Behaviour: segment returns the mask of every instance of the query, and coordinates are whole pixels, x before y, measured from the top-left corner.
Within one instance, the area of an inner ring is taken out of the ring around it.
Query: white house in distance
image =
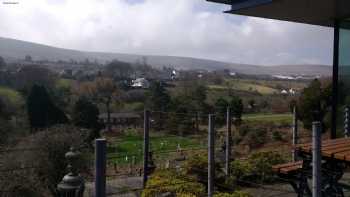
[[[138,78],[134,80],[132,80],[132,85],[130,85],[134,88],[142,88],[146,89],[150,87],[150,83],[147,79],[143,78]]]

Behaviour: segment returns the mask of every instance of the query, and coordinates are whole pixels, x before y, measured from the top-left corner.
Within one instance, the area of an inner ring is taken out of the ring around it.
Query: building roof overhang
[[[343,19],[350,17],[350,0],[207,0],[207,1],[224,4],[231,5],[231,9],[224,13],[228,13],[249,16],[258,17],[288,21],[302,23],[333,27],[335,21]]]

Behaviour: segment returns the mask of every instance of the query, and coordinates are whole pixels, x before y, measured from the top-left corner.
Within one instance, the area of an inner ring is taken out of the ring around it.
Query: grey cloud
[[[272,65],[277,64],[294,64],[311,63],[330,64],[332,55],[332,31],[327,28],[252,18],[222,14],[223,7],[208,3],[204,0],[107,0],[68,0],[64,1],[50,0],[34,0],[29,3],[23,2],[17,7],[7,7],[0,4],[0,36],[47,44],[65,48],[94,51],[163,55],[187,56],[242,63]]]

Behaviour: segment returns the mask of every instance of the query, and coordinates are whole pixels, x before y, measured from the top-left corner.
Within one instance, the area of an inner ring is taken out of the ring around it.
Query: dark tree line
[[[51,99],[45,87],[40,85],[34,85],[31,89],[30,93],[27,99],[27,109],[29,120],[30,126],[32,130],[36,130],[46,128],[56,124],[63,124],[68,122],[68,119],[64,112],[55,105]]]

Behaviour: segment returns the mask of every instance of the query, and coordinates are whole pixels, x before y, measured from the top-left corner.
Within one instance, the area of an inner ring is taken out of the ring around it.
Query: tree
[[[324,124],[326,122],[325,118],[328,110],[331,105],[331,87],[332,89],[331,83],[322,86],[321,82],[317,78],[311,82],[309,86],[305,88],[302,92],[298,102],[298,117],[303,121],[304,128],[308,129],[312,129],[312,123],[314,120],[314,112],[318,111],[318,119],[322,121],[324,130],[330,125]]]
[[[154,127],[158,128],[162,128],[163,124],[163,113],[160,112],[168,111],[169,106],[170,102],[170,97],[162,82],[158,82],[153,82],[150,87],[147,103],[149,108],[155,111],[160,111],[159,116],[154,116],[155,123]]]
[[[162,82],[153,82],[150,87],[149,95],[148,98],[148,102],[150,109],[157,111],[166,111],[170,102],[170,97]]]
[[[215,106],[217,110],[220,114],[220,115],[216,117],[216,122],[220,124],[221,125],[225,123],[225,120],[227,108],[229,105],[229,103],[224,98],[220,97],[215,103]]]
[[[6,65],[6,63],[3,57],[0,56],[0,69],[4,68]]]
[[[2,165],[3,169],[21,168],[24,166],[35,166],[35,169],[19,171],[14,176],[13,172],[2,172],[0,178],[0,189],[7,191],[11,191],[12,196],[40,197],[49,196],[58,196],[57,191],[57,185],[68,172],[67,168],[68,164],[65,155],[70,149],[70,147],[74,147],[78,151],[82,153],[79,158],[75,159],[75,166],[79,173],[89,173],[88,166],[89,165],[88,158],[84,155],[89,155],[87,151],[89,149],[84,149],[87,134],[85,131],[75,127],[63,125],[57,125],[46,130],[35,133],[18,142],[15,147],[9,147],[12,149],[24,149],[30,147],[35,147],[38,149],[34,151],[25,151],[9,152],[5,153]]]
[[[86,95],[94,100],[95,102],[103,104],[105,106],[107,113],[107,128],[110,133],[111,131],[111,105],[118,101],[120,101],[120,92],[117,87],[111,79],[107,78],[97,78],[96,80],[92,82],[86,83],[80,88],[82,92],[83,96],[84,94]]]
[[[89,137],[89,141],[90,141],[98,137],[99,137],[99,130],[101,129],[101,125],[98,120],[99,110],[97,106],[86,98],[84,97],[80,97],[76,103],[75,103],[73,111],[73,117],[72,115],[74,125],[80,127],[88,129],[92,130],[91,131],[91,133]]]
[[[126,62],[122,62],[117,60],[114,60],[106,66],[104,70],[104,75],[107,76],[112,77],[118,80],[122,80],[129,79],[134,71],[132,65]]]
[[[67,123],[68,119],[64,113],[59,108],[55,106],[47,92],[45,87],[37,85],[34,85],[31,90],[29,95],[27,99],[27,111],[31,129],[40,129],[49,127],[56,124],[60,124]]]
[[[54,87],[57,77],[47,68],[35,65],[29,65],[21,68],[19,72],[17,72],[15,77],[16,79],[16,89],[18,89],[22,91],[25,95],[28,95],[29,90],[31,89],[34,84],[45,86],[46,88],[51,89]]]
[[[244,106],[243,105],[242,99],[236,96],[233,96],[230,102],[230,106],[232,114],[238,121],[240,121],[242,116]]]

